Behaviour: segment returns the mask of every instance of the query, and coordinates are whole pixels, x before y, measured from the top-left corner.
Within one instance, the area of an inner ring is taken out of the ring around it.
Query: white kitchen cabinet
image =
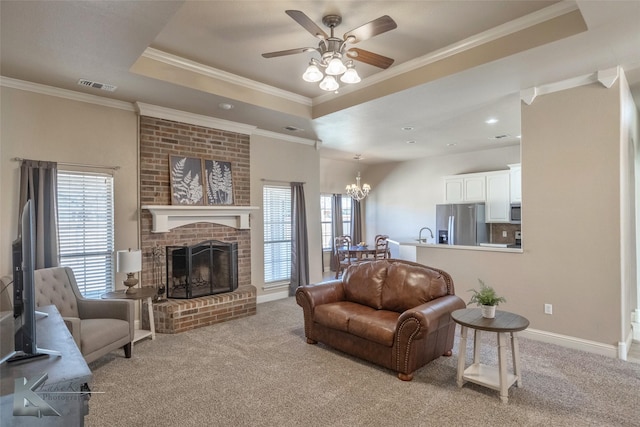
[[[464,198],[464,194],[463,189],[464,187],[463,178],[445,178],[445,203],[462,203]]]
[[[456,203],[479,202],[484,202],[486,197],[485,178],[485,173],[480,173],[478,174],[469,174],[445,177],[445,203]]]
[[[521,164],[509,164],[510,172],[510,203],[521,203],[522,199],[521,186]]]
[[[510,170],[490,172],[485,173],[486,182],[485,222],[490,223],[502,223],[509,222],[510,202]]]

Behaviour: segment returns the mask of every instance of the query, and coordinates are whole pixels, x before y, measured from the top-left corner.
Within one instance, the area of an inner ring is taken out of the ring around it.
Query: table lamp
[[[138,283],[138,279],[134,277],[134,273],[141,271],[142,265],[141,250],[130,250],[117,251],[117,271],[122,272],[127,274],[127,279],[123,281],[124,284],[127,288],[125,293],[135,293],[136,289],[133,287]]]

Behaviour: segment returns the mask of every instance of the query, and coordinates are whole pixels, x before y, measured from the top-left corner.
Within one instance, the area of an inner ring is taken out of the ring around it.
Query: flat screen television
[[[33,202],[29,199],[22,210],[20,225],[21,233],[12,245],[13,287],[13,293],[14,341],[15,351],[5,356],[0,362],[9,362],[28,361],[33,359],[50,355],[59,355],[59,352],[38,348],[36,338],[36,322],[37,316],[43,316],[47,314],[37,312],[35,306],[35,285],[34,281],[35,261],[35,239]]]

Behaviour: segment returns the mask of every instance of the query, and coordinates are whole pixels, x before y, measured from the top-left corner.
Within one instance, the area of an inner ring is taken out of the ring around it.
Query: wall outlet
[[[505,230],[506,231],[502,231],[502,237],[507,237],[507,231]]]
[[[544,313],[547,314],[551,315],[552,313],[552,304],[544,304]]]

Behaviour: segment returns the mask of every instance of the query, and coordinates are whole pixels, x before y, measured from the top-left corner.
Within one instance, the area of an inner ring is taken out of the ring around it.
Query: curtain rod
[[[261,181],[264,182],[279,183],[286,184],[290,184],[293,182],[279,180],[275,180],[269,179],[261,178]],[[306,182],[299,182],[302,184],[306,184]],[[296,181],[294,182],[298,182],[300,181]]]
[[[84,167],[102,169],[120,170],[122,168],[119,166],[108,166],[104,165],[86,164],[75,163],[63,162],[56,162],[57,164],[66,166],[79,167]],[[20,161],[27,160],[18,157],[12,158],[13,161],[22,162]]]

